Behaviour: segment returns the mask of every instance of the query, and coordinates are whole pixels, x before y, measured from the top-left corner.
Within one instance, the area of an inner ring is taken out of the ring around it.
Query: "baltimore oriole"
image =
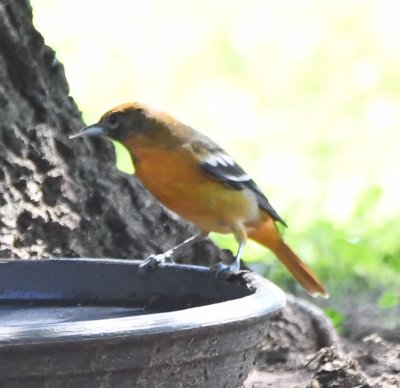
[[[226,268],[231,271],[239,270],[241,254],[246,243],[247,236],[272,250],[303,287],[312,295],[329,296],[318,278],[283,241],[275,223],[279,222],[286,226],[286,224],[274,209],[257,185],[229,155],[209,138],[165,113],[157,111],[138,103],[128,103],[116,107],[103,115],[98,123],[85,128],[70,138],[99,136],[116,140],[124,144],[131,154],[136,170],[136,174],[150,193],[168,208],[194,224],[203,232],[199,235],[191,238],[161,255],[151,258],[149,262],[170,261],[184,248],[207,236],[209,232],[233,233],[239,245],[235,261]]]

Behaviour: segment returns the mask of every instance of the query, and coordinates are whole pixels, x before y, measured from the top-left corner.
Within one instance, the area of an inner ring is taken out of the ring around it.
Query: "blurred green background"
[[[126,101],[143,101],[162,109],[212,137],[239,161],[265,191],[272,204],[290,225],[284,232],[287,241],[316,271],[326,283],[333,297],[326,304],[340,309],[353,297],[362,304],[364,299],[385,313],[399,305],[400,233],[400,2],[358,0],[321,1],[315,0],[281,1],[198,0],[102,1],[32,0],[35,24],[64,65],[71,90],[88,123],[94,122],[109,108]],[[292,292],[302,292],[273,256],[263,248],[250,244],[244,256],[251,265]],[[231,239],[216,237],[221,245],[236,248]]]

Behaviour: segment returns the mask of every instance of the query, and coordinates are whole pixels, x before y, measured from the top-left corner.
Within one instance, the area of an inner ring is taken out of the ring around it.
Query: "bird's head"
[[[138,103],[128,103],[117,106],[105,113],[97,123],[88,126],[84,128],[76,134],[70,136],[71,139],[81,137],[103,137],[118,141],[122,143],[132,151],[135,146],[145,146],[158,144],[164,147],[175,147],[180,144],[185,136],[183,134],[181,140],[179,137],[171,136],[171,133],[185,133],[181,128],[186,126],[167,114],[150,108],[144,104]]]
[[[71,139],[81,137],[104,137],[119,141],[123,143],[126,139],[135,137],[147,130],[154,118],[149,109],[144,105],[136,103],[128,103],[126,104],[120,105],[106,112],[97,123],[84,127],[79,133],[70,136]]]

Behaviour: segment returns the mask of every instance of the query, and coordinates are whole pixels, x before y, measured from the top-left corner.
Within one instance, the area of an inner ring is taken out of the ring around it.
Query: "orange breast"
[[[136,173],[146,188],[161,202],[167,207],[181,216],[197,225],[203,231],[214,231],[222,233],[230,233],[234,224],[252,221],[258,217],[258,205],[251,191],[240,191],[231,189],[208,175],[202,170],[196,158],[190,151],[183,148],[174,150],[144,147],[142,148],[135,148],[134,153]]]

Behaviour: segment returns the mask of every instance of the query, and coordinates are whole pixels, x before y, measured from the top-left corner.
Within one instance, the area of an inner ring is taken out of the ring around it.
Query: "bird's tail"
[[[294,277],[310,295],[315,296],[329,297],[329,295],[324,288],[318,278],[313,272],[291,249],[281,238],[274,221],[269,217],[268,217],[256,227],[248,231],[248,236],[252,239],[267,247],[273,252],[292,274]]]

